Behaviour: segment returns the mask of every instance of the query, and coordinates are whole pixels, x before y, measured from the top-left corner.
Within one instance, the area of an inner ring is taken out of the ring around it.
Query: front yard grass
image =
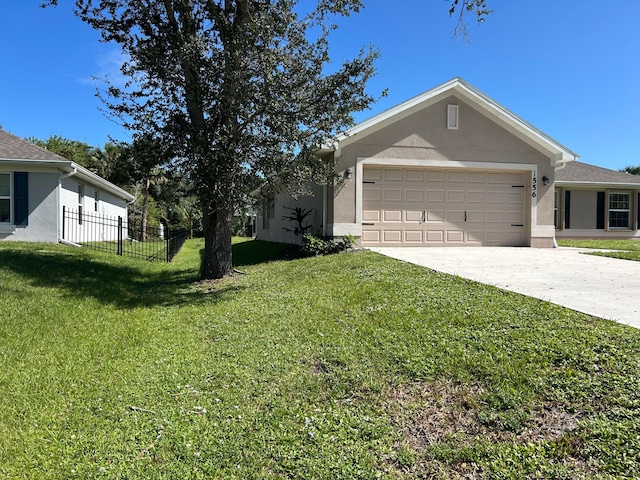
[[[61,246],[0,243],[0,476],[4,478],[84,479],[89,478],[161,479],[220,478],[399,479],[432,478],[635,478],[640,477],[640,330],[571,311],[558,306],[366,252],[298,259],[291,247],[256,241],[235,244],[235,263],[244,273],[216,282],[197,282],[201,240],[188,241],[172,264],[158,264]]]
[[[585,240],[558,240],[558,244],[561,246],[581,248],[605,250],[612,250],[610,251],[600,251],[588,252],[588,254],[629,260],[640,261],[640,240],[606,239],[587,239]]]

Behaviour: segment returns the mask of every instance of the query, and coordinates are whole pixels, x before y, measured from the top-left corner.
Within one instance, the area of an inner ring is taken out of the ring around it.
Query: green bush
[[[351,235],[342,236],[341,240],[336,241],[332,239],[320,237],[306,232],[302,237],[302,252],[309,256],[318,256],[327,255],[344,251],[351,249],[355,241],[355,237]]]

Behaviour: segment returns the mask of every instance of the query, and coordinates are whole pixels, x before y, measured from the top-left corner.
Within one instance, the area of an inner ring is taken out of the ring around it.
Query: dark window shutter
[[[14,193],[13,197],[14,201],[14,224],[20,226],[24,226],[28,225],[29,206],[28,203],[28,172],[14,172]]]
[[[597,192],[597,224],[596,229],[605,229],[605,192]]]
[[[566,191],[565,192],[565,200],[564,204],[565,214],[565,223],[564,228],[566,229],[570,229],[570,191],[568,190]]]

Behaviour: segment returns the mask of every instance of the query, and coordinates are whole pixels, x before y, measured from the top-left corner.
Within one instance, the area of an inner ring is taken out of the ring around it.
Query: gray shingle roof
[[[573,161],[567,163],[563,169],[556,171],[555,180],[560,183],[566,182],[587,183],[618,184],[638,184],[640,187],[640,176],[631,174],[608,169],[588,164],[578,161]]]
[[[63,157],[27,141],[3,130],[0,130],[0,159],[19,160],[36,160],[59,161],[69,161]]]

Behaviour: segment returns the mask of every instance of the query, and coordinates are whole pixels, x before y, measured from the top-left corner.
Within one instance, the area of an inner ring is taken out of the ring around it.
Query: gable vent
[[[456,104],[447,104],[447,129],[458,129],[459,121],[458,115],[459,113],[459,106]]]

